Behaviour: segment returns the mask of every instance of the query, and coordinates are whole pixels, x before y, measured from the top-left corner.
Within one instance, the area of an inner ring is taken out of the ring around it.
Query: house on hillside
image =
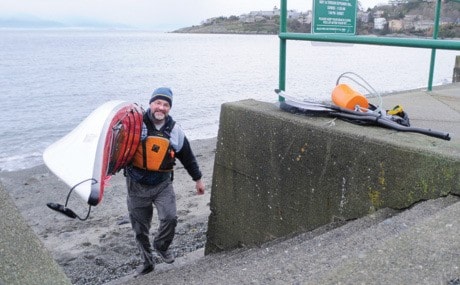
[[[382,10],[377,10],[373,12],[373,17],[376,18],[382,18],[385,12]]]
[[[440,22],[441,25],[454,24],[458,25],[459,23],[460,25],[460,18],[448,17],[441,17]]]
[[[403,30],[404,28],[404,24],[402,20],[398,20],[394,19],[395,20],[390,20],[388,23],[389,30],[392,32],[399,32]]]
[[[359,11],[358,10],[357,17],[358,21],[365,23],[368,23],[369,22],[370,14],[369,12]]]
[[[305,13],[301,13],[298,19],[297,19],[300,23],[305,24],[311,24],[312,22],[313,15],[311,10],[310,10]]]
[[[434,21],[432,20],[420,20],[422,21],[418,21],[414,22],[414,27],[415,31],[424,31],[432,29],[434,25]]]
[[[263,10],[249,12],[249,14],[244,14],[240,15],[240,21],[247,22],[252,22],[264,19],[266,18],[271,19],[276,16],[280,16],[280,10],[279,10],[276,5],[271,11],[261,11]]]
[[[280,16],[280,9],[276,6],[270,11],[252,11],[249,13],[240,15],[239,18],[241,22],[255,22],[260,21],[266,19],[272,19],[276,16]],[[298,12],[295,10],[290,10],[288,11],[287,12],[287,18],[290,19],[297,19],[301,18],[304,13]]]
[[[419,16],[417,15],[405,15],[404,19],[402,20],[403,22],[404,29],[409,30],[414,28],[414,22],[419,20]]]
[[[383,30],[385,27],[387,23],[387,20],[385,18],[381,17],[377,18],[374,18],[374,29],[379,30]]]

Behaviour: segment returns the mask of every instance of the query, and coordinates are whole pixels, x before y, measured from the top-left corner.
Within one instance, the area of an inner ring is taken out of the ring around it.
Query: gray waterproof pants
[[[127,176],[127,187],[128,191],[127,200],[127,204],[132,228],[135,233],[135,237],[144,265],[154,265],[152,254],[152,249],[149,238],[151,224],[153,213],[153,204],[157,210],[159,225],[158,230],[155,236],[153,244],[154,248],[164,251],[168,249],[175,235],[175,228],[177,224],[177,220],[176,199],[171,179],[169,179],[154,186],[146,185],[137,183]]]

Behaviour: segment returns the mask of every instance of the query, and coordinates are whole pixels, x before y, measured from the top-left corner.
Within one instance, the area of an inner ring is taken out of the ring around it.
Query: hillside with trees
[[[436,5],[436,1],[431,0],[390,0],[388,5],[378,6],[366,10],[362,10],[358,1],[357,26],[357,35],[381,35],[404,36],[431,37],[433,34],[433,27]],[[184,28],[174,31],[177,33],[209,33],[232,34],[277,34],[279,31],[279,23],[280,19],[279,14],[270,15],[262,10],[258,16],[256,11],[249,14],[254,14],[254,20],[248,21],[248,14],[237,16],[211,18],[204,21],[200,25]],[[438,36],[441,38],[460,38],[460,3],[453,0],[443,0],[442,5],[440,27]],[[298,13],[294,11],[298,17],[289,17],[287,24],[287,28],[289,32],[301,33],[310,33],[311,29],[311,11]],[[382,26],[376,26],[375,18],[379,18],[383,24]]]

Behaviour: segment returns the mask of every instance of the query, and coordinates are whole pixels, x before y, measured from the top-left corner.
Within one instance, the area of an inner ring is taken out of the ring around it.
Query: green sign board
[[[356,28],[357,0],[314,0],[313,5],[313,16],[312,33],[345,34],[355,34]]]

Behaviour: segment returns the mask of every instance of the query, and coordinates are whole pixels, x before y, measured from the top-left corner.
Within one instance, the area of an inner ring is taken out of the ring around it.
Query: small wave
[[[16,155],[5,157],[0,157],[0,172],[9,172],[27,169],[43,164],[42,153],[34,152],[35,153],[24,155]]]

